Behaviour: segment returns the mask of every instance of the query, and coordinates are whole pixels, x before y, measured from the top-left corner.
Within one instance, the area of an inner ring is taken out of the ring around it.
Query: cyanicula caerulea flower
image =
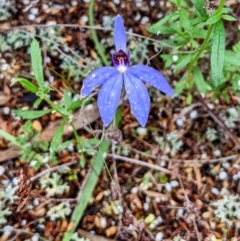
[[[108,126],[114,118],[119,102],[122,90],[122,86],[124,85],[130,104],[132,112],[142,127],[145,126],[147,121],[150,109],[150,98],[146,87],[143,82],[146,82],[159,90],[170,96],[174,94],[172,89],[165,78],[160,72],[153,68],[145,65],[140,64],[132,66],[129,66],[130,60],[130,54],[126,48],[126,36],[123,23],[123,20],[120,15],[116,16],[114,26],[114,40],[117,53],[112,55],[113,67],[101,67],[91,72],[84,81],[81,91],[81,96],[84,97],[88,96],[95,88],[101,86],[98,96],[97,105],[98,105],[101,117],[105,126]]]

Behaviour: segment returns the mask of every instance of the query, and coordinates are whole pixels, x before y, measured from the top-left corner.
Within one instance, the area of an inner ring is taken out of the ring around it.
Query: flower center
[[[116,66],[119,72],[124,73],[126,71],[129,64],[129,55],[127,55],[124,51],[120,50],[117,53],[112,55],[112,61],[115,68]]]

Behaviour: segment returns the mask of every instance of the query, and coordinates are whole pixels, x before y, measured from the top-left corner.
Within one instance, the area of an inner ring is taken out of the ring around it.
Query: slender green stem
[[[109,61],[107,59],[105,55],[105,53],[101,44],[100,43],[95,29],[91,28],[90,30],[92,35],[95,46],[96,49],[104,65],[109,65]],[[94,26],[94,6],[95,0],[91,0],[89,6],[88,10],[89,20],[89,24],[90,26]]]
[[[213,31],[215,25],[214,24],[209,26],[206,36],[200,48],[196,54],[193,60],[190,62],[187,73],[187,80],[190,80],[191,78],[191,74],[193,66],[194,66],[203,52],[205,50],[208,43],[210,39],[212,31]],[[226,0],[221,0],[219,6],[217,10],[216,15],[221,13],[222,9],[224,6]]]
[[[76,129],[73,123],[69,118],[68,116],[64,115],[61,113],[61,114],[63,118],[65,123],[70,123],[68,124],[72,127],[75,138],[78,144],[80,144],[82,147],[82,141],[78,134]],[[54,107],[55,107],[55,104],[46,96],[45,95],[44,99],[53,109],[57,111]]]

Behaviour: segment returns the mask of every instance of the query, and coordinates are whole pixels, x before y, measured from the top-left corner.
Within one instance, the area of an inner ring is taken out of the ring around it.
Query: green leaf
[[[187,97],[186,98],[186,102],[188,105],[192,103],[192,101],[193,97],[191,93],[188,93]]]
[[[39,98],[34,102],[34,108],[37,108],[39,106],[43,99]]]
[[[44,81],[43,72],[42,61],[41,50],[39,44],[39,42],[35,39],[34,38],[31,44],[31,61],[32,67],[34,74],[34,75],[39,86],[42,87],[44,86]]]
[[[206,93],[210,92],[212,88],[210,86],[204,79],[204,78],[199,68],[195,66],[193,69],[193,75],[194,75],[193,79],[195,83],[199,93]]]
[[[205,0],[191,0],[192,3],[196,9],[201,15],[201,16],[206,17],[207,15],[204,7],[205,3]]]
[[[64,104],[64,105],[67,109],[72,103],[72,96],[71,92],[67,89],[65,89],[63,98]]]
[[[193,26],[191,24],[190,19],[187,15],[186,11],[183,9],[179,9],[179,15],[181,24],[184,29],[185,30],[189,32],[191,32]]]
[[[218,15],[214,15],[209,18],[206,22],[205,25],[211,25],[216,23],[221,19],[221,15],[219,13]]]
[[[236,18],[229,15],[222,15],[222,17],[221,15],[222,19],[229,21],[236,21],[237,19]]]
[[[50,145],[50,150],[52,154],[58,151],[58,148],[60,144],[62,137],[64,129],[64,127],[65,123],[63,121],[62,123],[57,129],[54,135]]]
[[[240,55],[231,51],[225,51],[225,55],[224,59],[225,63],[227,63],[235,66],[240,67]]]
[[[0,129],[0,137],[1,137],[9,141],[13,144],[22,148],[22,146],[20,142],[18,142],[17,138],[13,136],[7,132],[3,131],[5,130]]]
[[[176,2],[179,7],[181,6],[181,0],[177,0]]]
[[[70,220],[70,221],[73,225],[71,229],[69,230],[64,234],[63,241],[70,241],[71,237],[78,225],[82,217],[87,206],[89,200],[96,185],[97,181],[102,169],[104,162],[104,158],[103,153],[105,153],[108,151],[110,144],[104,139],[99,147],[99,150],[93,161],[91,165],[94,169],[93,168],[89,170],[88,174],[86,176],[86,180],[84,181],[85,185],[82,191],[81,190],[81,195],[77,205],[74,211]]]
[[[147,30],[152,33],[156,34],[160,31],[160,27],[161,27],[172,18],[172,17],[178,15],[175,13],[168,15],[163,18],[159,21],[151,26],[147,27]]]
[[[54,109],[58,112],[63,116],[70,116],[71,114],[71,113],[67,111],[64,107],[58,104],[56,104],[55,106],[54,104]]]
[[[69,140],[67,141],[66,141],[60,144],[58,148],[58,151],[62,151],[69,147],[71,143],[72,145],[73,141],[74,140]]]
[[[52,109],[47,109],[49,110],[14,110],[14,113],[18,116],[22,117],[24,119],[33,119],[38,118],[51,112],[52,112]]]
[[[71,103],[71,104],[67,109],[67,111],[72,111],[82,106],[82,103],[83,101],[79,99],[77,99],[77,100]]]
[[[23,78],[15,78],[12,84],[18,83],[19,82],[22,86],[23,88],[33,93],[36,93],[38,90],[38,88],[32,83],[28,80]]]
[[[213,36],[211,52],[211,80],[213,84],[214,87],[216,87],[221,84],[222,79],[223,67],[224,63],[225,43],[225,31],[224,26],[221,20],[215,25],[214,33],[213,31]]]
[[[191,61],[193,56],[195,55],[193,54],[189,54],[184,58],[177,64],[175,68],[175,72],[177,72],[185,67],[186,67],[187,64]]]

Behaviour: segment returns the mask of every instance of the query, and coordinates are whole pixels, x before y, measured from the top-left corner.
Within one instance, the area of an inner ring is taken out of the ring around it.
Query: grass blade
[[[93,160],[92,165],[93,168],[90,169],[86,177],[85,182],[85,186],[84,186],[82,191],[79,196],[80,196],[80,199],[72,215],[69,226],[71,229],[67,232],[64,234],[63,241],[70,241],[72,235],[76,229],[82,217],[87,206],[89,200],[95,187],[102,169],[105,159],[104,161],[103,153],[107,152],[110,146],[109,142],[104,139],[99,147],[99,150],[96,156]]]
[[[223,69],[224,63],[225,43],[225,31],[224,26],[221,20],[216,23],[215,28],[213,34],[213,38],[211,52],[211,81],[214,87],[216,87],[220,85],[222,80]]]

